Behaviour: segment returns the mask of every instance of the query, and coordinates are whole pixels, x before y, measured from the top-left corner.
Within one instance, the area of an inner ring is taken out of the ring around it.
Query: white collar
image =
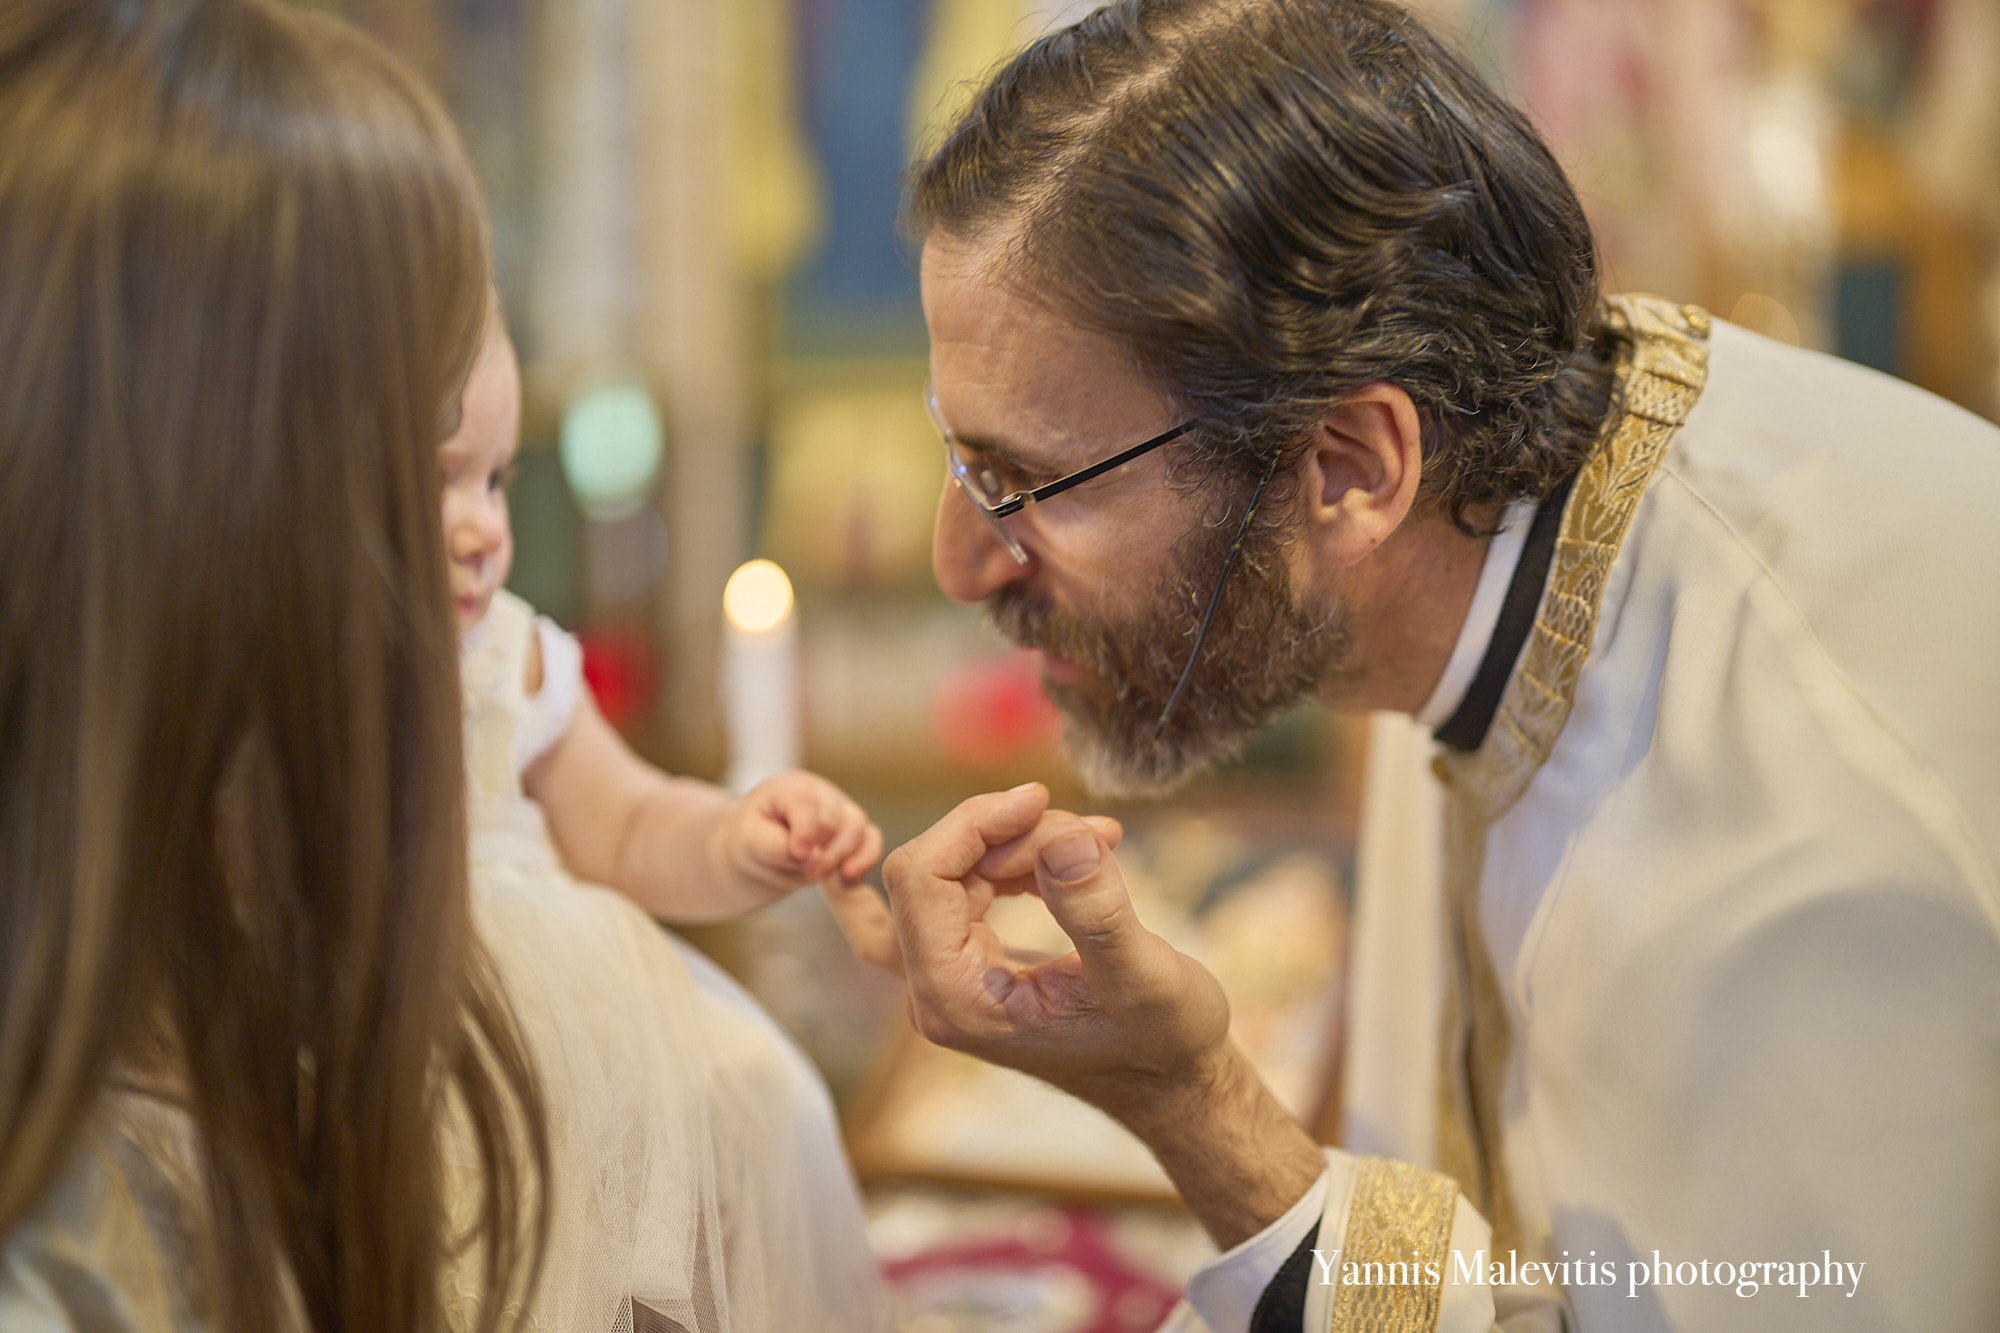
[[[1488,648],[1537,508],[1534,500],[1522,499],[1510,503],[1502,513],[1499,529],[1489,541],[1478,583],[1451,655],[1430,697],[1414,716],[1417,723],[1433,731],[1449,719],[1458,708]]]

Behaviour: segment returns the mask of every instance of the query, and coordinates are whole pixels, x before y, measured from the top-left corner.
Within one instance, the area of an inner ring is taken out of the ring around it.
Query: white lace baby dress
[[[495,961],[542,1073],[555,1152],[554,1217],[549,1253],[528,1328],[624,1333],[634,1327],[633,1300],[691,1333],[816,1330],[876,1333],[893,1325],[827,1092],[816,1071],[740,986],[622,896],[572,878],[551,843],[540,808],[523,794],[520,774],[563,733],[583,687],[577,643],[517,598],[502,591],[462,650],[474,920]],[[540,638],[543,684],[533,697],[523,687],[529,636]],[[660,1327],[641,1311],[637,1328]]]

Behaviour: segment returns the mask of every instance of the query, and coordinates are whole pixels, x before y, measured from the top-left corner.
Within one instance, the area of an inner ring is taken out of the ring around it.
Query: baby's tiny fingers
[[[818,851],[814,858],[815,874],[820,875],[831,873],[834,867],[842,865],[849,856],[859,848],[866,835],[866,825],[855,824],[836,827],[830,839]],[[856,876],[845,876],[850,879]]]
[[[884,837],[879,827],[870,822],[866,829],[860,847],[841,864],[841,875],[848,880],[858,880],[879,862],[884,850]]]
[[[784,824],[773,818],[760,818],[741,822],[736,836],[737,854],[741,861],[763,870],[791,873],[799,859],[791,850],[791,835]]]
[[[791,854],[794,860],[806,865],[815,860],[814,852],[825,839],[827,826],[817,803],[802,801],[787,815]]]

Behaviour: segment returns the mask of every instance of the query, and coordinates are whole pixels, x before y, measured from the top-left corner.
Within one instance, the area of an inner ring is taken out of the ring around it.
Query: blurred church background
[[[518,592],[585,637],[589,675],[607,713],[647,756],[675,771],[721,779],[730,763],[726,670],[754,690],[757,653],[784,653],[800,687],[797,751],[869,806],[895,845],[966,795],[1040,777],[1081,803],[1055,752],[1057,725],[1027,663],[934,589],[928,535],[944,471],[920,398],[926,350],[912,255],[897,229],[899,172],[987,69],[1029,39],[1092,8],[1083,0],[320,0],[370,26],[428,73],[455,106],[490,196],[499,286],[523,361],[528,400],[515,508]],[[1994,417],[2000,398],[2000,0],[1423,0],[1415,7],[1459,38],[1548,134],[1590,208],[1611,290],[1649,290],[1697,302],[1755,330],[1877,366]],[[743,974],[825,1068],[850,1117],[863,1174],[879,1182],[880,1246],[925,1329],[1145,1329],[1201,1242],[1149,1213],[1081,1208],[1076,1201],[1156,1197],[1150,1164],[1067,1103],[909,1046],[894,986],[847,959],[817,899],[806,896],[702,942]],[[1225,976],[1245,1034],[1301,1113],[1332,1129],[1337,1101],[1339,975],[1361,731],[1307,708],[1284,720],[1241,764],[1161,808],[1127,813],[1149,912]],[[781,565],[796,592],[780,640],[724,621],[724,583],[753,555]],[[887,1187],[910,1178],[1029,1193],[932,1194]],[[1284,920],[1297,956],[1250,947]],[[1046,920],[1017,923],[1023,940],[1047,939]]]

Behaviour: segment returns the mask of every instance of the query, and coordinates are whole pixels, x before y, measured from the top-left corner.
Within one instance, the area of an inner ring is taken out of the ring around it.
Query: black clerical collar
[[[1434,732],[1437,741],[1460,752],[1474,751],[1483,742],[1536,617],[1552,563],[1564,506],[1574,482],[1574,476],[1563,481],[1537,508],[1510,581],[1488,647],[1458,707]]]

